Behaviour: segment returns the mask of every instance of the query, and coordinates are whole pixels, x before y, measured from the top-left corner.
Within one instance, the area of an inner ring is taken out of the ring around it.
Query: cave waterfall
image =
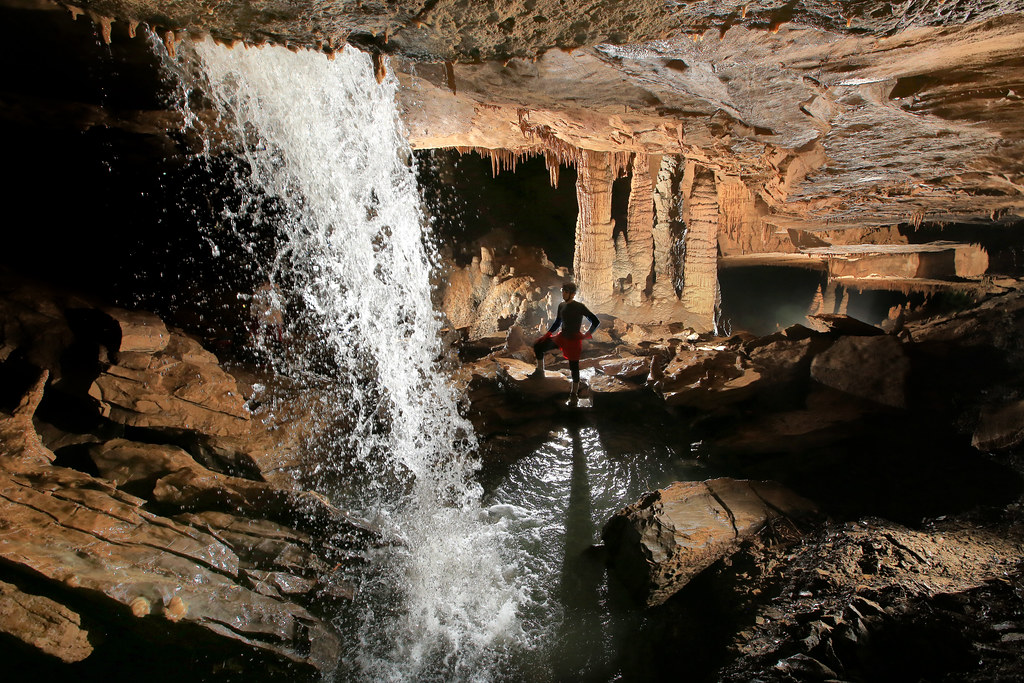
[[[362,641],[348,665],[373,680],[488,679],[501,658],[525,644],[520,612],[530,591],[526,571],[517,560],[500,522],[489,522],[472,476],[477,466],[471,425],[458,413],[459,392],[439,368],[441,323],[430,299],[431,246],[414,176],[414,160],[395,109],[397,81],[392,75],[377,83],[369,56],[350,48],[331,61],[319,54],[278,48],[228,49],[207,40],[194,45],[206,95],[215,102],[221,124],[240,143],[246,186],[280,205],[278,269],[274,275],[300,302],[338,374],[349,427],[330,447],[380,473],[377,485],[367,487],[365,507],[395,539],[372,559],[359,595]]]

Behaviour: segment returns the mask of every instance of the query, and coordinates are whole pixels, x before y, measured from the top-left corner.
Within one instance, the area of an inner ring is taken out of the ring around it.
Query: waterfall
[[[318,453],[327,468],[332,460],[357,463],[370,474],[343,502],[378,520],[395,541],[372,553],[357,596],[360,643],[342,664],[366,680],[481,680],[495,678],[511,652],[530,646],[521,614],[530,597],[528,570],[516,554],[502,521],[492,521],[481,507],[472,427],[459,413],[459,393],[439,367],[441,322],[431,303],[430,283],[432,248],[420,206],[411,153],[396,112],[397,80],[392,76],[377,84],[369,57],[351,48],[331,60],[316,53],[275,48],[227,49],[206,40],[180,52],[176,70],[196,70],[202,95],[185,88],[186,117],[199,127],[196,101],[205,97],[216,106],[217,122],[204,125],[208,136],[227,132],[240,159],[235,181],[243,196],[238,213],[271,201],[278,249],[267,275],[273,296],[288,303],[288,330],[313,355],[281,367],[297,376],[314,376],[316,365],[329,367],[329,420],[345,425],[334,435],[325,427]],[[265,212],[251,220],[272,220]]]

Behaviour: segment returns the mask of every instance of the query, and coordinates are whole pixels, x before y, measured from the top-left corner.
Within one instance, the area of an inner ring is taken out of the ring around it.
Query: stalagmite
[[[662,159],[654,189],[655,222],[652,230],[654,275],[651,298],[657,300],[676,299],[674,284],[676,274],[672,259],[672,249],[678,235],[682,233],[682,209],[679,197],[679,188],[683,173],[683,167],[678,157],[666,156]]]
[[[576,227],[574,266],[575,277],[579,288],[579,298],[596,312],[603,306],[610,305],[613,293],[613,265],[615,253],[613,240],[614,222],[611,217],[612,199],[612,186],[615,176],[609,154],[587,150],[582,153],[578,168],[577,195],[579,210]]]
[[[695,178],[686,208],[685,255],[684,259],[682,301],[687,310],[699,317],[709,331],[713,329],[716,305],[718,300],[718,282],[717,277],[719,208],[713,177],[707,172],[702,172]]]
[[[634,305],[639,305],[646,297],[653,277],[654,255],[653,224],[654,218],[653,188],[651,178],[649,156],[638,153],[633,161],[631,183],[627,216],[627,249],[632,287],[628,300]]]

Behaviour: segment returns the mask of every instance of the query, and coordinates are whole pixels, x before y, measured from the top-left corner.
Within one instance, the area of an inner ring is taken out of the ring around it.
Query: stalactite
[[[375,52],[372,55],[372,60],[375,77],[378,83],[382,83],[385,78],[387,73],[385,60],[382,54]]]
[[[685,206],[686,225],[683,273],[682,302],[688,311],[700,317],[710,331],[714,326],[715,309],[718,296],[718,282],[717,277],[719,210],[714,180],[709,172],[704,171],[696,175],[688,201]]]
[[[102,38],[105,44],[110,45],[111,43],[111,36],[113,19],[106,16],[98,16],[93,19],[99,24]]]
[[[652,232],[654,255],[654,279],[650,295],[653,300],[676,299],[674,283],[676,274],[672,259],[672,249],[677,237],[682,232],[681,205],[679,199],[679,187],[682,177],[682,165],[678,156],[664,156],[654,186],[654,195],[655,219]]]
[[[128,22],[128,32],[129,38],[135,38],[137,34],[137,29],[139,25],[139,21],[133,19]]]
[[[650,163],[647,155],[637,154],[633,160],[630,192],[627,213],[627,227],[626,232],[629,269],[633,287],[629,295],[629,301],[635,305],[640,304],[647,296],[653,279],[654,259],[654,240],[653,235],[654,213],[653,187],[650,172]]]
[[[575,279],[579,288],[580,299],[597,312],[610,304],[613,294],[613,267],[615,252],[613,239],[614,223],[611,217],[612,187],[615,177],[610,154],[586,150],[582,153],[577,175],[577,195],[579,210],[576,227],[574,266]]]

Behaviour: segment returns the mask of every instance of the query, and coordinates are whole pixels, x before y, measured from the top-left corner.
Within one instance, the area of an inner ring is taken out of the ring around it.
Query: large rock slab
[[[816,505],[775,483],[727,479],[716,479],[703,482],[679,482],[649,494],[636,503],[617,512],[607,523],[602,532],[602,539],[607,549],[611,568],[639,599],[649,605],[661,604],[714,562],[734,552],[742,540],[756,534],[768,520],[785,516],[797,518],[816,512]]]
[[[182,334],[173,333],[165,347],[152,353],[137,351],[119,352],[116,364],[109,365],[96,379],[88,392],[98,402],[102,415],[118,423],[135,427],[160,428],[191,431],[206,435],[244,438],[248,434],[250,417],[235,380],[219,366],[217,358],[194,340]],[[139,344],[152,343],[154,339],[137,335],[130,338]]]
[[[0,631],[65,662],[76,662],[87,658],[94,650],[88,639],[88,633],[81,627],[81,616],[63,605],[43,596],[25,593],[12,584],[0,580]]]
[[[212,535],[145,511],[142,501],[86,474],[51,466],[38,472],[13,475],[0,473],[0,560],[88,596],[102,610],[145,618],[195,624],[213,639],[228,638],[293,661],[329,670],[335,664],[339,645],[331,629],[303,608],[244,588],[239,582],[238,555]]]
[[[173,445],[134,442],[124,439],[116,439],[90,447],[90,456],[103,476],[119,487],[164,504],[191,511],[215,510],[244,514],[259,519],[264,518],[313,526],[329,525],[353,537],[372,538],[376,533],[366,522],[352,518],[320,496],[308,491],[277,487],[273,484],[227,475],[209,470],[194,460],[189,453]]]
[[[901,344],[895,337],[887,336],[842,337],[827,350],[817,355],[811,363],[811,377],[820,383],[847,393],[885,405],[900,408],[907,407],[907,382],[910,372],[910,363]]]

